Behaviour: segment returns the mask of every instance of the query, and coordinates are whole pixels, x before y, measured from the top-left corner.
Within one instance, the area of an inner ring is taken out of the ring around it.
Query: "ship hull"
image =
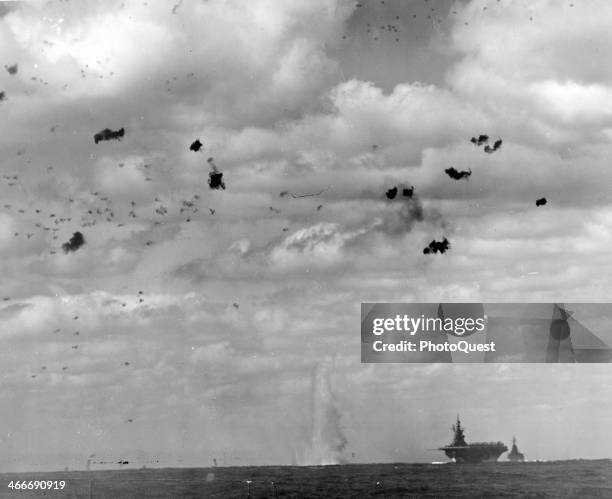
[[[459,447],[442,448],[448,458],[453,460],[457,463],[469,463],[473,464],[480,463],[487,463],[496,462],[500,456],[502,454],[508,449],[502,446],[467,446],[463,448]]]

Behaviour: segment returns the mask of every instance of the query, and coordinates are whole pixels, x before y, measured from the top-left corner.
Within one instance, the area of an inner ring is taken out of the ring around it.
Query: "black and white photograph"
[[[593,0],[0,0],[0,498],[611,498],[612,489],[612,2]]]

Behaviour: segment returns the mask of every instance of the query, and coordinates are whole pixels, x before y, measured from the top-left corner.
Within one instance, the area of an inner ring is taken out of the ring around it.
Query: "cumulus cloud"
[[[612,43],[606,33],[605,12],[610,7],[603,2],[589,6],[582,4],[556,6],[546,0],[525,4],[500,2],[483,11],[484,2],[471,2],[462,9],[451,32],[451,47],[462,55],[462,59],[448,74],[448,83],[457,94],[477,102],[489,112],[495,122],[505,121],[504,128],[529,143],[528,135],[535,136],[539,141],[553,145],[568,144],[578,148],[581,143],[597,143],[602,141],[601,128],[610,125],[609,101],[610,73],[604,66],[602,48]],[[572,134],[561,134],[571,128]],[[510,39],[514,41],[510,44],[505,42]]]

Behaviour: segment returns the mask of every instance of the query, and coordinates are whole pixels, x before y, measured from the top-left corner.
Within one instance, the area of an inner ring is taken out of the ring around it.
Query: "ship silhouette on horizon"
[[[512,447],[510,452],[507,457],[508,460],[512,462],[522,462],[526,459],[524,459],[524,454],[519,451],[517,446],[516,443],[516,439],[513,435],[512,443]]]
[[[508,447],[500,441],[496,442],[480,442],[468,444],[465,439],[464,430],[462,426],[458,415],[456,424],[452,426],[454,437],[451,444],[437,449],[444,451],[448,458],[457,463],[473,463],[496,462],[501,454],[507,451]]]

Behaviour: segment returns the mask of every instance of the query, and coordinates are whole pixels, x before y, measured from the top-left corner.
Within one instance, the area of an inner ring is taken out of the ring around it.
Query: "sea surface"
[[[302,467],[290,466],[185,468],[38,473],[12,473],[0,474],[0,498],[66,497],[71,498],[271,498],[447,498],[612,498],[612,460],[580,460],[575,461],[475,464],[362,464]],[[6,487],[11,480],[65,480],[65,490],[39,491],[18,490],[12,491]]]

